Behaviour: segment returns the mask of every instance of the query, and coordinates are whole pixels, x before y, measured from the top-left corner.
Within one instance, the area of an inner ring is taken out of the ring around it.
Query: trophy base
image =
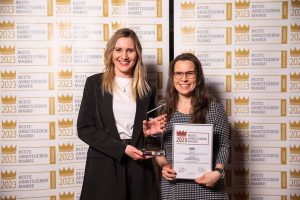
[[[142,149],[143,155],[148,156],[164,156],[165,155],[165,151],[163,150],[152,150]]]

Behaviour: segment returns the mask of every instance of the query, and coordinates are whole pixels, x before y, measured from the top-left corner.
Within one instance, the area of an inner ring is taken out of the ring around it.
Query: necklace
[[[130,87],[131,80],[129,79],[122,79],[118,77],[116,79],[117,86],[121,89],[119,90],[123,91],[124,93],[128,93],[127,92]]]
[[[123,87],[123,92],[126,93],[128,91],[126,90],[128,86],[130,83],[129,81],[125,86],[120,86]]]

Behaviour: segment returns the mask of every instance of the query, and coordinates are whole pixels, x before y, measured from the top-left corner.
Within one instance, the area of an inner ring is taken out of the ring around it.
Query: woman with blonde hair
[[[143,64],[142,57],[142,47],[135,32],[127,28],[123,28],[115,32],[108,42],[105,52],[105,68],[103,73],[93,75],[87,78],[83,95],[77,123],[78,137],[89,145],[83,184],[80,200],[154,200],[158,199],[158,192],[155,174],[151,157],[143,155],[142,149],[144,144],[144,134],[154,133],[163,131],[164,117],[158,117],[154,121],[143,126],[143,122],[146,118],[146,113],[154,107],[155,103],[155,88],[149,85],[146,80],[146,71]]]

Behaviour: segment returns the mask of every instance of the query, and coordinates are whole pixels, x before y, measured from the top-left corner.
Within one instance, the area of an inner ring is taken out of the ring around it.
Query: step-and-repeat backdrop
[[[175,43],[175,55],[184,52],[193,52],[202,62],[209,89],[224,105],[231,124],[231,156],[227,174],[227,184],[229,188],[231,198],[237,200],[300,200],[300,194],[300,0],[266,0],[262,1],[256,0],[229,0],[225,1],[195,0],[182,0],[175,3],[174,21]]]
[[[84,171],[87,146],[77,138],[76,127],[77,116],[82,96],[82,92],[86,78],[91,75],[102,71],[104,66],[104,50],[107,42],[112,34],[119,28],[128,27],[136,32],[143,46],[143,57],[150,81],[156,85],[161,96],[163,89],[163,74],[169,62],[169,11],[168,2],[159,0],[27,0],[0,0],[0,39],[1,101],[1,126],[0,139],[1,152],[0,157],[1,163],[0,196],[1,200],[74,200],[79,199]]]

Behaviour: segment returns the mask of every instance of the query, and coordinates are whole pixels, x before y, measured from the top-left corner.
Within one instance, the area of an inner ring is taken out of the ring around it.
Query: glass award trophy
[[[147,135],[149,136],[144,136],[144,146],[142,150],[144,155],[149,156],[158,156],[165,155],[165,150],[163,150],[163,133],[156,133],[158,134]],[[151,120],[151,118],[153,118],[157,115],[161,113],[160,110],[166,104],[163,104],[147,112],[147,120]]]

